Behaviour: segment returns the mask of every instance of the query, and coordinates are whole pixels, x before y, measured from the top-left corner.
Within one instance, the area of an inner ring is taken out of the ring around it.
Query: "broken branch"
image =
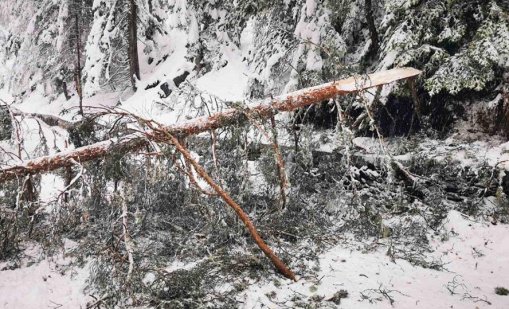
[[[163,129],[158,133],[166,135],[168,141],[176,147],[177,151],[181,153],[185,159],[186,162],[191,165],[200,177],[207,182],[207,183],[223,200],[226,204],[232,208],[244,224],[257,245],[271,261],[278,271],[286,277],[294,281],[297,281],[295,275],[286,265],[283,261],[279,259],[261,237],[253,223],[248,216],[243,210],[222,187],[219,186],[196,160],[194,160],[190,152],[184,145],[180,143],[178,139]],[[152,128],[154,132],[160,130]]]

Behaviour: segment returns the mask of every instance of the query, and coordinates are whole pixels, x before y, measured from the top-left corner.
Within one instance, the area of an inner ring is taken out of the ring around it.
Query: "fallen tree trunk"
[[[327,100],[339,95],[354,93],[390,83],[395,81],[409,78],[419,75],[421,71],[411,68],[399,68],[328,83],[313,87],[303,89],[263,101],[259,104],[249,108],[241,109],[229,109],[225,111],[216,113],[207,117],[201,117],[180,124],[164,127],[167,133],[181,137],[197,134],[234,124],[247,122],[248,118],[253,119],[267,118],[279,111],[291,111]],[[137,150],[149,143],[148,139],[156,141],[165,141],[167,136],[157,132],[147,132],[130,134],[120,138],[115,138],[94,144],[48,156],[38,158],[15,165],[5,167],[0,170],[0,183],[30,174],[34,174],[49,171],[102,157],[110,153],[133,151]]]

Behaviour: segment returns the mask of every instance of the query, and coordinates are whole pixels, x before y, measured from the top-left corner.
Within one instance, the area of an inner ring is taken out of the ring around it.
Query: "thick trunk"
[[[367,23],[370,35],[371,43],[368,54],[368,57],[373,58],[376,54],[378,52],[379,44],[378,33],[375,24],[375,20],[374,11],[372,5],[372,0],[365,0],[365,16]]]
[[[292,111],[307,106],[331,99],[339,95],[357,92],[390,83],[398,80],[405,79],[419,75],[421,71],[411,68],[400,68],[371,74],[356,78],[350,78],[296,91],[291,93],[263,101],[258,105],[244,109],[230,109],[212,115],[208,117],[200,117],[181,124],[165,127],[166,132],[180,137],[194,135],[230,125],[246,123],[248,119],[255,119],[268,118],[276,112]],[[116,138],[49,156],[42,157],[4,168],[0,170],[0,183],[26,175],[50,171],[63,167],[70,166],[79,162],[83,162],[103,157],[110,153],[134,151],[148,144],[148,140],[159,142],[168,142],[167,135],[152,131],[141,133],[130,134],[120,138]]]
[[[136,90],[136,80],[140,80],[140,72],[138,55],[137,44],[137,9],[136,0],[130,0],[130,8],[128,26],[128,32],[129,38],[128,47],[129,60],[130,68],[130,76],[132,84],[133,89]]]
[[[79,23],[79,15],[82,7],[78,4],[76,4],[75,10],[75,14],[74,18],[75,20],[75,24],[76,56],[77,54],[75,69],[75,77],[76,89],[79,99],[79,111],[80,115],[84,116],[83,107],[83,100],[81,80],[81,41],[80,43],[81,37]]]
[[[71,97],[68,92],[67,88],[67,84],[64,80],[64,82],[62,82],[62,90],[66,99],[66,100],[70,100],[71,98]]]

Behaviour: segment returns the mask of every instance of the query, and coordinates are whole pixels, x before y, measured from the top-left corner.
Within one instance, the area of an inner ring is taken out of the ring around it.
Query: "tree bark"
[[[129,12],[128,31],[129,38],[128,39],[128,50],[130,69],[130,77],[132,84],[133,90],[136,90],[136,80],[140,80],[140,72],[138,55],[137,44],[137,9],[136,0],[130,0]]]
[[[66,99],[66,100],[70,100],[71,98],[71,97],[68,92],[67,88],[67,84],[64,80],[62,83],[62,88],[64,95]]]
[[[375,18],[373,9],[372,4],[372,0],[365,0],[365,17],[367,22],[368,28],[370,34],[371,44],[369,48],[368,56],[369,58],[373,58],[376,54],[378,52],[379,46],[379,41],[378,34],[375,23]]]
[[[247,123],[248,119],[257,119],[268,118],[278,111],[285,112],[290,111],[331,99],[339,95],[354,93],[393,82],[398,80],[405,79],[419,75],[421,71],[411,68],[399,68],[386,71],[379,72],[359,77],[354,77],[300,90],[263,101],[259,104],[249,108],[241,109],[230,109],[205,117],[199,117],[187,122],[165,127],[164,130],[169,134],[180,137],[194,135],[230,125]],[[110,153],[135,151],[149,144],[148,140],[159,142],[168,142],[168,136],[155,131],[146,131],[127,135],[120,138],[114,138],[94,144],[48,156],[38,158],[15,165],[5,167],[0,170],[0,183],[26,175],[51,171],[62,167],[71,166],[78,162],[83,162],[103,157]]]
[[[81,80],[82,79],[81,72],[81,38],[79,22],[79,15],[81,12],[81,6],[80,1],[74,1],[74,16],[75,24],[74,22],[75,40],[76,53],[75,76],[75,81],[76,89],[79,99],[79,111],[80,115],[84,116],[83,105],[83,98]]]

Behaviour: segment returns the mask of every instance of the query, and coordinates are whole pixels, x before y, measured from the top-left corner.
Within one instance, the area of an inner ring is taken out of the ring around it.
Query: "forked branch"
[[[209,185],[226,204],[232,208],[244,224],[257,245],[271,261],[278,271],[286,277],[292,280],[296,281],[295,275],[286,265],[271,249],[264,241],[259,234],[255,226],[248,216],[243,210],[223,188],[215,182],[202,166],[193,158],[189,150],[174,136],[168,132],[162,126],[155,127],[153,122],[144,121],[153,131],[159,135],[159,140],[162,141],[160,138],[165,135],[165,141],[175,146],[178,152],[181,153],[187,163],[191,165],[199,176]]]

